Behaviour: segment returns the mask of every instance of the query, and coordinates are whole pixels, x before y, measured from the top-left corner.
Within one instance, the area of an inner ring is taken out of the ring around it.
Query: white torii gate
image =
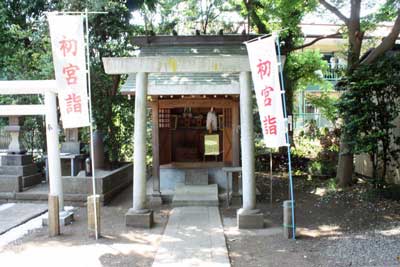
[[[21,80],[17,81],[0,81],[0,95],[35,95],[39,94],[44,95],[44,105],[0,105],[0,116],[16,116],[39,115],[45,115],[46,126],[46,130],[49,176],[49,216],[48,220],[49,230],[49,235],[54,236],[60,234],[59,212],[64,210],[63,192],[61,176],[61,169],[59,145],[59,133],[57,117],[56,95],[57,87],[55,80]]]
[[[242,171],[243,206],[237,213],[237,220],[239,228],[262,228],[264,223],[262,214],[256,207],[255,165],[254,154],[254,138],[252,108],[251,70],[247,55],[211,56],[194,56],[160,56],[103,58],[104,69],[107,74],[129,74],[136,73],[135,108],[134,143],[134,169],[133,206],[126,215],[126,224],[136,226],[147,227],[151,224],[153,213],[147,208],[146,199],[146,99],[148,92],[148,73],[240,73],[239,80],[240,108]],[[182,85],[176,85],[169,94],[182,93]],[[162,95],[163,91],[152,90],[153,95]],[[204,94],[204,87],[203,91],[197,90],[190,94]],[[221,87],[219,93],[225,93]],[[210,88],[215,92],[216,88]]]

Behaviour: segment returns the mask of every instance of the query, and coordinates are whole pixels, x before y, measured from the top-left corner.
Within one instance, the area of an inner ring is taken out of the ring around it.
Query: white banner
[[[252,78],[256,95],[259,112],[265,145],[268,147],[274,147],[287,146],[286,137],[286,130],[282,102],[282,94],[279,79],[279,73],[275,42],[275,35],[267,38],[254,41],[246,44],[252,73]]]
[[[55,75],[59,90],[58,95],[63,128],[75,128],[89,126],[88,99],[87,92],[86,63],[83,27],[83,16],[53,15],[48,15],[53,57],[53,61],[55,70]]]

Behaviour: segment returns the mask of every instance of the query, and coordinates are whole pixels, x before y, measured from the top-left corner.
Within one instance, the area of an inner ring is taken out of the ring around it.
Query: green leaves
[[[340,117],[344,119],[343,129],[347,135],[347,141],[351,146],[352,152],[357,154],[362,153],[368,153],[373,159],[375,154],[379,161],[383,166],[383,178],[385,176],[386,168],[391,160],[399,157],[399,149],[394,144],[400,143],[400,137],[394,134],[395,126],[393,122],[400,114],[400,53],[388,53],[374,64],[361,66],[343,83],[343,87],[348,88],[342,95],[338,104],[338,108],[340,113]],[[374,162],[375,174],[377,174],[378,162]]]

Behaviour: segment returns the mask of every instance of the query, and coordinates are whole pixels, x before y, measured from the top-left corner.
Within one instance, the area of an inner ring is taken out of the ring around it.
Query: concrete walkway
[[[0,235],[15,227],[20,225],[28,221],[33,218],[38,216],[46,212],[48,207],[47,204],[38,204],[16,203],[8,203],[6,204],[0,205]]]
[[[152,267],[164,267],[168,266],[173,267],[205,266],[210,267],[229,267],[230,265],[221,219],[218,207],[177,207],[172,210],[158,250]]]

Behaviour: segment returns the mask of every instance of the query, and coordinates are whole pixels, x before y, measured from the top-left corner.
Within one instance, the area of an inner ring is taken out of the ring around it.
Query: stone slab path
[[[158,250],[152,267],[192,267],[196,266],[219,267],[229,267],[230,265],[221,219],[218,207],[198,207],[193,206],[189,207],[177,207],[172,210]]]
[[[13,228],[22,224],[46,212],[48,208],[47,204],[39,204],[17,203],[8,203],[6,204],[0,205],[0,235],[8,231]]]

